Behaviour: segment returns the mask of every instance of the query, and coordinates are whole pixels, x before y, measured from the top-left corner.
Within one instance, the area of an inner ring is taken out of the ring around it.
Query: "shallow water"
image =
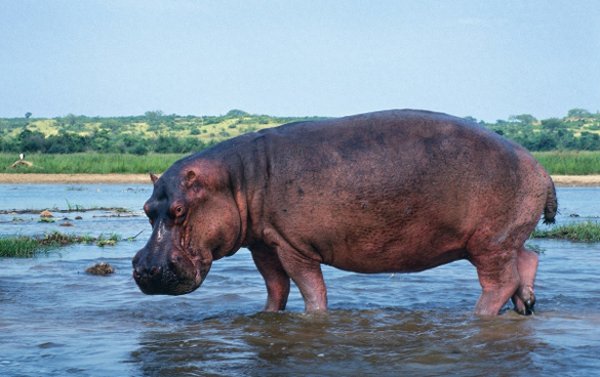
[[[561,241],[533,240],[529,242],[542,249],[538,274],[536,315],[524,318],[507,309],[499,318],[483,319],[470,315],[480,291],[474,268],[464,260],[417,274],[361,275],[324,267],[331,311],[325,315],[305,315],[299,291],[292,289],[287,313],[259,314],[267,293],[246,249],[214,264],[203,286],[192,294],[175,297],[142,295],[131,277],[131,258],[151,233],[145,217],[107,217],[115,213],[96,211],[80,213],[84,217],[69,228],[60,228],[60,222],[40,225],[35,214],[0,215],[0,235],[37,234],[53,230],[81,234],[117,233],[127,237],[146,229],[136,240],[102,248],[92,245],[74,245],[34,259],[0,259],[0,375],[5,376],[124,376],[161,376],[206,375],[210,376],[351,375],[454,375],[469,376],[492,375],[594,375],[600,373],[600,258],[599,245]],[[20,186],[0,185],[0,210],[30,208],[67,207],[67,202],[88,207],[124,207],[141,216],[141,207],[152,189],[144,185],[38,185]],[[562,188],[558,190],[561,214],[558,223],[596,218],[600,213],[600,188]],[[115,265],[116,273],[106,277],[86,275],[83,270],[99,260]],[[75,213],[61,214],[72,219]]]

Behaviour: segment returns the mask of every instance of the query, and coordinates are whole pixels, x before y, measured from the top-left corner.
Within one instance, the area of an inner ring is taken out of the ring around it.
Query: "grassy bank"
[[[115,235],[94,237],[90,236],[85,236],[69,235],[58,232],[54,232],[42,236],[34,237],[20,236],[0,238],[0,257],[18,257],[22,258],[33,257],[40,254],[45,254],[54,249],[60,247],[78,243],[95,244],[102,247],[115,245],[122,237]]]
[[[537,238],[566,239],[565,240],[589,242],[600,242],[600,223],[588,221],[580,223],[557,226],[553,226],[548,229],[541,230],[537,229],[533,232],[532,237]]]
[[[157,154],[153,153],[145,155],[124,154],[116,153],[89,153],[59,154],[29,154],[25,156],[27,161],[33,163],[32,167],[20,166],[13,168],[9,167],[19,158],[14,154],[0,153],[0,173],[46,173],[55,174],[62,173],[66,174],[89,173],[106,174],[111,173],[132,174],[153,172],[160,173],[167,169],[171,164],[187,154]],[[581,175],[600,174],[600,152],[584,151],[552,151],[550,152],[533,152],[534,157],[552,174],[561,175]]]
[[[579,175],[600,174],[600,151],[550,151],[548,152],[534,152],[533,155],[547,170],[550,174],[563,175]]]
[[[30,154],[25,156],[26,160],[34,164],[30,167],[20,166],[13,168],[9,167],[19,158],[12,154],[0,154],[0,172],[7,173],[62,173],[66,174],[89,173],[105,174],[112,173],[120,173],[129,174],[153,172],[158,173],[163,172],[174,162],[184,156],[183,154],[155,154],[141,155],[110,153],[77,153],[73,154]]]

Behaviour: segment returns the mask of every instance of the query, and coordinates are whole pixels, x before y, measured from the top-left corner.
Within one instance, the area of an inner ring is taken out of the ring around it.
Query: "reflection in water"
[[[303,302],[297,290],[293,288],[286,313],[258,313],[266,297],[265,285],[245,249],[214,264],[203,286],[193,294],[175,297],[142,295],[131,278],[131,257],[145,242],[144,234],[134,241],[103,249],[93,245],[75,245],[46,257],[30,259],[0,259],[0,376],[186,376],[376,375],[381,376],[459,375],[464,376],[498,375],[537,376],[560,375],[594,375],[600,370],[600,290],[598,245],[544,240],[529,241],[542,249],[537,285],[536,316],[524,318],[507,309],[500,318],[482,319],[470,315],[481,290],[473,266],[463,261],[416,274],[359,275],[324,267],[331,310],[327,315],[303,315]],[[139,211],[134,205],[120,203],[121,198],[140,207],[150,192],[115,185],[73,190],[53,185],[51,198],[59,204],[65,194],[72,204],[124,207]],[[87,216],[68,231],[85,234],[113,229],[126,237],[149,227],[145,218],[98,218]],[[600,213],[599,189],[558,189],[563,214],[573,212],[590,218]],[[31,233],[55,229],[56,224],[14,223],[11,217],[0,223],[0,234]],[[85,275],[84,270],[96,261],[106,261],[116,268],[115,274],[104,277]],[[29,195],[40,195],[38,185],[33,192],[12,190],[11,208],[27,208]],[[0,185],[0,196],[8,189]]]
[[[492,320],[482,320],[465,313],[411,312],[387,309],[370,311],[342,310],[319,316],[283,313],[245,316],[228,316],[163,331],[147,331],[140,338],[140,347],[131,354],[131,361],[140,366],[142,374],[159,376],[194,375],[244,375],[269,376],[294,375],[445,375],[452,371],[464,376],[488,374],[497,375],[539,375],[569,370],[573,367],[557,368],[553,355],[561,349],[536,337],[535,319],[527,319],[511,314]]]

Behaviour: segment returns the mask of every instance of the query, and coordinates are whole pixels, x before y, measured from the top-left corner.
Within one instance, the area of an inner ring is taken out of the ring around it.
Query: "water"
[[[471,314],[480,291],[474,268],[464,260],[417,274],[361,275],[324,267],[331,309],[327,315],[305,315],[299,291],[292,289],[286,313],[260,313],[267,293],[246,249],[215,263],[201,289],[186,296],[145,296],[138,290],[131,276],[131,258],[151,233],[140,208],[152,190],[147,185],[0,185],[0,210],[31,208],[79,206],[88,207],[122,207],[132,210],[135,217],[114,217],[114,211],[99,211],[63,214],[76,226],[62,229],[60,222],[40,225],[37,214],[0,214],[0,235],[37,234],[52,230],[81,234],[108,234],[114,232],[127,237],[146,229],[136,240],[102,248],[92,245],[74,245],[52,254],[31,259],[0,259],[0,376],[227,376],[452,375],[471,376],[492,375],[543,376],[552,375],[587,376],[600,374],[600,254],[597,244],[532,239],[531,243],[543,250],[538,275],[536,316],[524,318],[506,310],[499,318],[481,319]],[[600,188],[559,188],[559,223],[596,219],[600,214]],[[106,277],[86,275],[83,270],[101,260],[114,265],[116,273]],[[72,220],[78,214],[84,219]]]

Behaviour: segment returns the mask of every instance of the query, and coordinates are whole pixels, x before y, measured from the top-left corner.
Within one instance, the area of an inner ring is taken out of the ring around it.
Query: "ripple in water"
[[[361,275],[324,267],[331,310],[327,315],[309,315],[302,313],[303,303],[297,289],[292,290],[287,313],[259,313],[266,296],[264,285],[247,250],[215,263],[203,286],[193,294],[175,297],[142,295],[131,278],[131,257],[146,242],[143,236],[133,242],[105,248],[82,245],[72,246],[50,256],[31,259],[0,259],[0,376],[107,376],[279,376],[283,375],[334,376],[342,375],[413,376],[453,375],[470,376],[493,375],[541,376],[554,375],[585,376],[597,374],[600,369],[600,287],[598,275],[600,256],[597,245],[539,240],[531,241],[543,249],[537,283],[538,304],[535,316],[526,318],[516,315],[508,308],[500,318],[482,319],[470,315],[481,290],[474,269],[468,262],[459,262],[417,274],[397,274]],[[103,206],[120,206],[113,201],[121,195],[131,195],[128,200],[142,204],[149,192],[126,191],[122,188],[105,189],[107,197],[98,198],[97,189],[63,190],[68,195],[79,195],[87,204],[97,199]],[[87,275],[83,270],[99,260],[115,266],[115,274],[105,277]],[[135,233],[148,227],[145,218],[114,220],[114,227]],[[74,226],[74,232],[104,227],[106,220],[89,217]],[[563,201],[559,190],[560,205],[584,211],[576,199],[570,205],[567,198],[582,191],[567,191]],[[54,187],[54,199],[59,200],[62,191]],[[18,225],[0,223],[0,229],[14,227]],[[587,199],[591,204],[600,202],[594,196]]]

